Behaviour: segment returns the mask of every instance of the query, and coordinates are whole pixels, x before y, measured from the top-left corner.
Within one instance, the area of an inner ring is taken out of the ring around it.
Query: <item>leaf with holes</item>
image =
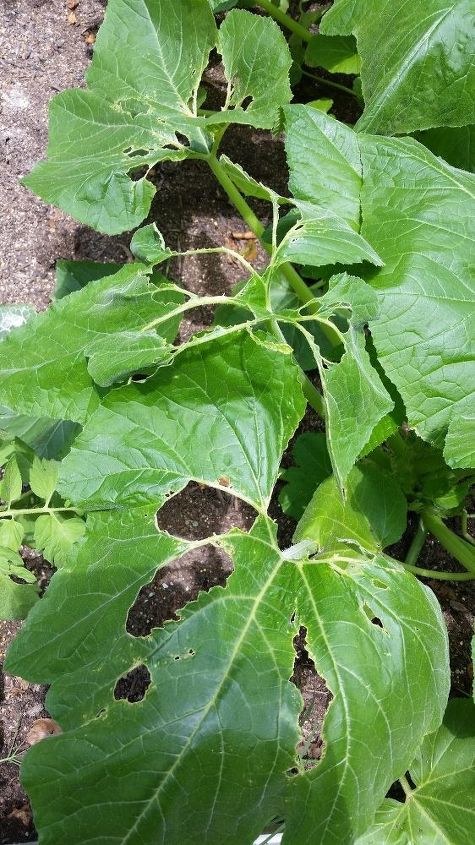
[[[60,207],[80,221],[110,235],[135,228],[148,214],[156,188],[146,176],[152,166],[164,160],[181,160],[194,154],[209,155],[213,140],[213,127],[222,123],[239,122],[270,129],[278,120],[279,107],[290,101],[291,93],[288,77],[292,61],[284,37],[275,22],[242,10],[232,10],[218,31],[208,0],[149,0],[109,0],[105,17],[95,43],[93,62],[87,74],[88,88],[61,92],[50,102],[48,160],[36,166],[23,182],[43,199]],[[217,111],[208,119],[198,113],[198,88],[211,51],[215,46],[221,51],[228,78],[228,96],[225,110]]]
[[[134,638],[124,630],[125,616],[139,589],[153,577],[155,570],[194,545],[156,532],[152,509],[138,508],[90,516],[88,534],[75,563],[55,576],[46,599],[30,618],[7,658],[9,670],[52,682],[47,708],[66,732],[28,752],[23,779],[37,809],[36,818],[45,845],[63,840],[84,845],[101,837],[105,829],[123,842],[199,843],[206,829],[209,843],[240,841],[250,845],[273,815],[286,818],[286,843],[308,841],[311,830],[321,843],[349,842],[367,826],[391,781],[406,769],[423,734],[440,721],[447,697],[446,640],[440,613],[431,594],[410,575],[383,561],[358,558],[344,566],[332,561],[286,560],[276,545],[274,524],[260,517],[248,535],[235,531],[215,541],[233,557],[234,571],[225,590],[216,587],[180,612],[181,620],[154,631],[149,637]],[[324,727],[325,756],[315,768],[293,774],[301,698],[289,679],[294,658],[292,640],[300,624],[306,625],[308,648],[334,696]],[[151,681],[144,700],[135,704],[113,699],[115,682],[137,665],[146,665]],[[406,673],[399,672],[400,648],[406,651]],[[74,815],[65,811],[72,794],[77,803]],[[380,747],[389,747],[392,752],[381,759]],[[372,624],[368,614],[378,617],[383,627]],[[229,828],[229,805],[233,806],[233,828]],[[54,790],[55,802],[44,800]]]
[[[327,35],[355,35],[361,62],[361,73],[365,110],[358,123],[359,129],[387,135],[401,134],[437,126],[464,126],[475,121],[475,69],[472,46],[474,33],[473,6],[471,0],[460,0],[448,3],[443,0],[428,0],[423,4],[389,0],[337,0],[321,21],[321,31]]]

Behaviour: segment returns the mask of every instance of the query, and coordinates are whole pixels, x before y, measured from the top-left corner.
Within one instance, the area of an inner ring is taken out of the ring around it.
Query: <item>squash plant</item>
[[[247,278],[227,296],[197,296],[165,275],[173,251],[165,242],[157,221],[145,223],[131,237],[132,262],[120,267],[62,262],[55,301],[44,314],[33,316],[23,305],[1,311],[0,376],[1,444],[0,569],[3,615],[29,617],[7,654],[7,670],[50,686],[46,707],[64,731],[32,747],[23,764],[23,781],[33,804],[41,845],[100,843],[250,843],[277,824],[287,845],[447,842],[468,845],[473,834],[474,710],[470,701],[453,702],[445,715],[450,681],[447,634],[435,595],[416,576],[469,581],[475,577],[475,550],[466,529],[466,501],[474,474],[471,327],[474,177],[432,153],[447,149],[454,164],[466,163],[474,109],[468,1],[455,4],[336,0],[315,32],[316,17],[289,18],[282,3],[258,3],[269,16],[207,0],[110,0],[84,88],[61,93],[51,102],[48,156],[24,181],[37,195],[109,235],[136,228],[147,219],[155,189],[148,172],[159,161],[204,161],[269,254],[268,267],[259,273],[237,252]],[[172,621],[138,638],[126,630],[129,609],[160,567],[208,544],[227,552],[234,568],[225,585],[201,594]],[[235,529],[197,541],[174,537],[157,526],[156,513],[193,480],[252,505],[257,517],[248,533]],[[290,194],[282,197],[219,152],[223,133],[236,122],[260,129],[285,129]],[[298,66],[360,73],[364,111],[355,128],[345,125],[312,104],[291,104],[290,74]],[[322,731],[323,753],[317,764],[299,753],[301,694],[291,682],[295,636],[304,627],[308,651],[332,695]],[[284,452],[309,404],[325,420],[325,434],[308,433],[294,445],[295,466],[286,470],[281,505],[298,520],[292,547],[281,550],[269,508]],[[22,541],[42,550],[58,569],[42,600],[17,554]],[[214,48],[221,55],[227,87],[222,109],[209,110],[201,78]],[[422,570],[416,563],[427,531],[435,535],[460,565],[455,572]],[[175,340],[184,314],[203,305],[216,306],[214,324],[181,344]],[[151,682],[142,701],[115,700],[117,680],[144,665]],[[405,562],[387,553],[406,531],[408,511],[416,513],[420,523]],[[252,197],[268,202],[271,223],[266,227],[251,208]],[[399,778],[408,797],[405,805],[385,796]],[[463,531],[456,535],[445,518],[459,518]],[[291,51],[277,21],[292,32]]]

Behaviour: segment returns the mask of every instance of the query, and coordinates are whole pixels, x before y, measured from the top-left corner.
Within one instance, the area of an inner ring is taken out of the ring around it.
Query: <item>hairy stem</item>
[[[306,399],[313,409],[323,418],[325,417],[325,408],[322,396],[301,368],[300,369],[302,380],[302,388]],[[272,320],[271,325],[272,330],[275,336],[284,343],[288,343],[287,342],[278,324],[277,320]]]
[[[427,536],[427,530],[424,525],[422,520],[420,518],[416,533],[413,538],[405,559],[405,563],[412,566],[415,566],[418,558],[423,547]]]
[[[475,577],[475,548],[468,543],[448,528],[439,516],[434,513],[431,509],[423,510],[422,517],[425,528],[438,539],[441,544],[449,553],[453,557],[467,570]]]

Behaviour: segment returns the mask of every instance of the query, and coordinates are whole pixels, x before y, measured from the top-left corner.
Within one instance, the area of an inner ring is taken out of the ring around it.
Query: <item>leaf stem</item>
[[[358,99],[357,94],[353,90],[348,87],[329,79],[327,79],[316,74],[310,73],[302,69],[302,74],[307,77],[317,82],[322,85],[338,90]]]
[[[302,379],[302,387],[304,395],[311,407],[323,418],[325,417],[325,406],[322,396],[318,390],[313,384],[303,370],[299,367]],[[278,339],[287,344],[287,342],[278,324],[277,320],[272,320],[271,323],[272,331]]]
[[[281,10],[278,6],[276,6],[269,0],[256,0],[253,4],[259,6],[266,11],[269,16],[273,18],[290,31],[294,33],[304,41],[309,42],[313,35],[303,26]]]
[[[423,547],[428,533],[421,518],[413,538],[405,559],[405,563],[412,566],[415,566]]]
[[[475,548],[473,547],[447,527],[440,517],[431,509],[427,509],[422,512],[422,517],[425,528],[438,539],[441,544],[449,553],[453,557],[467,570],[475,577]]]
[[[20,509],[12,509],[12,508],[0,511],[0,519],[8,517],[8,518],[20,515],[39,514],[45,514],[61,512],[65,512],[82,513],[75,508],[61,507],[50,508],[44,506],[40,508]]]
[[[462,573],[458,572],[453,573],[444,571],[432,570],[412,565],[399,561],[404,568],[416,575],[422,577],[436,580],[451,581],[466,581],[475,580],[475,573],[467,572]]]

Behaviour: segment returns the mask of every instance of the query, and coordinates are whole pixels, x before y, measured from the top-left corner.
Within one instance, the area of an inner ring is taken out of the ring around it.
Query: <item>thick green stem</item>
[[[427,531],[421,519],[420,521],[417,530],[413,538],[409,549],[405,559],[405,563],[412,566],[415,566],[426,539]]]
[[[459,573],[453,573],[444,571],[432,570],[408,564],[404,562],[400,562],[404,568],[416,575],[422,577],[436,580],[451,581],[466,581],[475,580],[475,573],[467,572]]]
[[[467,570],[475,577],[475,549],[468,543],[448,528],[439,516],[438,516],[431,510],[428,509],[422,512],[422,517],[425,528],[438,539],[441,544],[449,553],[453,557]]]
[[[213,173],[233,204],[241,215],[249,229],[260,239],[265,231],[265,228],[227,174],[222,166],[215,156],[211,156],[206,159]]]
[[[309,42],[313,35],[299,23],[285,13],[278,7],[273,4],[270,0],[255,0],[251,5],[258,5],[283,26],[298,36],[305,42]]]
[[[267,252],[271,253],[271,246],[267,243],[261,241],[265,228],[227,174],[222,166],[214,155],[206,159],[213,173],[233,204],[241,215],[249,229],[253,232],[260,241]],[[313,293],[291,264],[285,263],[279,268],[285,276],[294,291],[302,302],[308,303],[316,298]],[[309,310],[316,313],[316,306],[309,306]]]
[[[316,74],[310,73],[302,69],[302,74],[307,77],[317,82],[322,85],[338,90],[358,99],[357,94],[351,89],[341,84],[329,79],[327,79]]]

